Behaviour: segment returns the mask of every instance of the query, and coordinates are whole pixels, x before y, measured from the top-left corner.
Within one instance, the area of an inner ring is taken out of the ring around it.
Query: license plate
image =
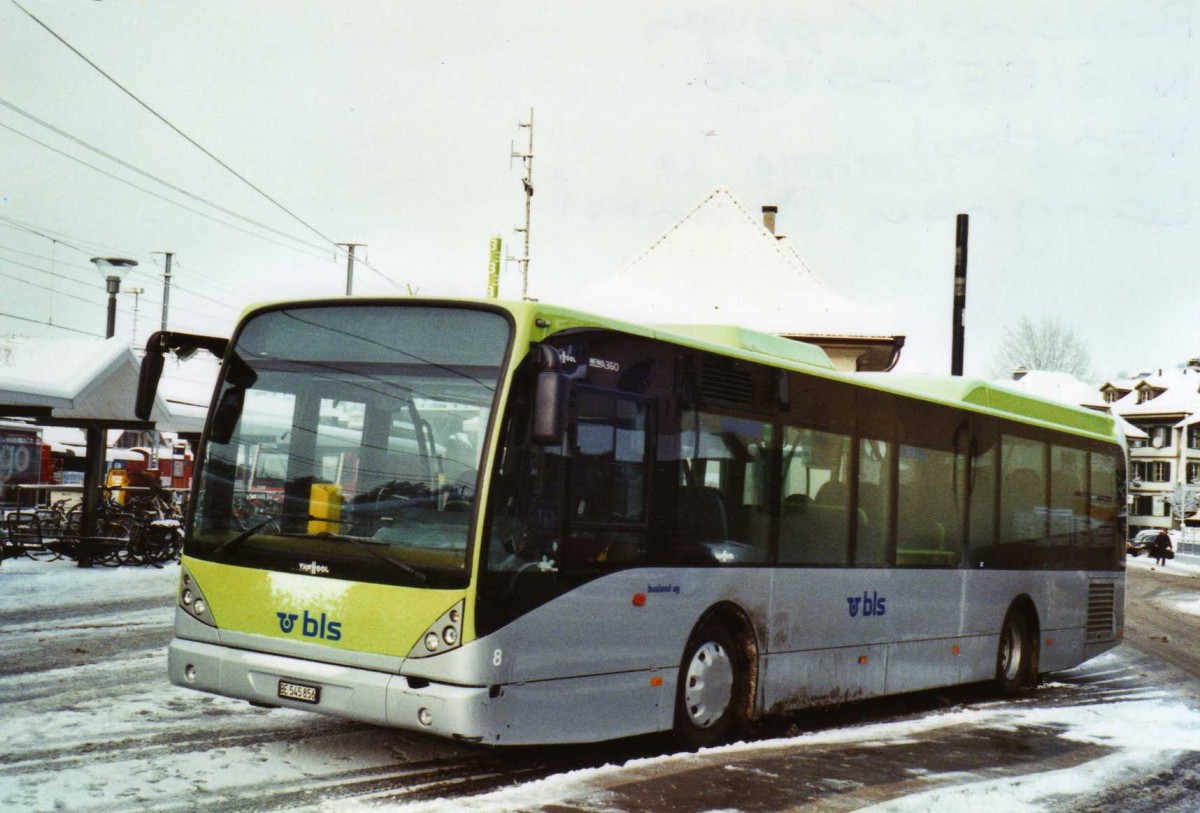
[[[320,691],[319,687],[295,683],[280,679],[278,686],[278,697],[313,704],[319,703]]]

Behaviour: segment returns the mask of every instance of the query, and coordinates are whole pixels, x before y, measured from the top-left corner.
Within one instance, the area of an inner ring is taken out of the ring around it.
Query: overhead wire
[[[307,241],[241,214],[180,187],[83,140],[32,114],[0,97],[0,105],[85,148],[125,168],[191,199],[211,207],[223,213],[298,243],[323,252],[327,247]]]
[[[69,242],[68,239],[81,243],[86,241],[67,235],[57,234],[50,230],[0,215],[0,225],[7,225],[11,228],[33,234],[69,248],[87,256],[93,253]],[[177,288],[214,304],[236,312],[240,308],[176,283],[172,287]],[[140,265],[132,268],[132,273],[143,276],[158,282],[162,280],[163,274],[144,270],[145,266]],[[135,252],[126,252],[121,249],[92,243],[100,250],[122,254],[130,254]],[[150,264],[156,268],[152,256]]]
[[[273,238],[253,232],[155,192],[105,170],[18,130],[0,121],[0,127],[51,151],[120,183],[177,207],[219,224],[251,236],[312,256],[328,260],[329,258],[285,244]]]
[[[7,313],[0,312],[0,318],[7,318],[45,326],[53,328],[91,336],[103,338],[102,334],[92,331],[83,330],[62,325]]]
[[[297,222],[334,247],[335,252],[340,250],[340,245],[285,206],[207,149],[123,85],[61,36],[35,15],[15,0],[9,0],[22,12],[136,103],[185,140]],[[397,288],[403,287],[381,271],[366,263],[361,263]]]

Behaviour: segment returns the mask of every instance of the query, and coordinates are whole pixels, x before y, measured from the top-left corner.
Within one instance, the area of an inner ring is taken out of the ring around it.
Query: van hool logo
[[[312,575],[324,575],[330,572],[329,567],[314,561],[309,563],[299,563],[297,566],[299,571]]]
[[[847,597],[849,615],[853,618],[858,616],[860,612],[864,616],[884,616],[886,597],[881,597],[874,591],[869,595],[865,590],[862,596]]]
[[[293,613],[276,612],[282,633],[291,635],[296,629],[298,620],[301,621],[300,630],[302,636],[310,638],[318,638],[330,641],[337,641],[341,639],[341,622],[327,620],[326,613],[321,613],[319,617],[311,615],[305,610],[303,616]]]

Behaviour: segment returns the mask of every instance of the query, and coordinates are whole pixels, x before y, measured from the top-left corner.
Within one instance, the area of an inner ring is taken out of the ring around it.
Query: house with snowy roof
[[[1184,368],[1164,370],[1134,379],[1108,381],[1099,389],[1109,410],[1140,430],[1141,436],[1130,437],[1130,496],[1129,522],[1131,530],[1156,527],[1177,528],[1196,513],[1196,496],[1200,491],[1200,360],[1192,360]]]
[[[889,370],[897,363],[905,337],[895,332],[895,314],[891,306],[850,300],[832,289],[806,265],[787,240],[775,233],[777,206],[763,206],[761,218],[749,212],[728,190],[717,188],[619,273],[583,288],[570,304],[635,322],[669,326],[692,325],[737,325],[821,346],[840,370]]]

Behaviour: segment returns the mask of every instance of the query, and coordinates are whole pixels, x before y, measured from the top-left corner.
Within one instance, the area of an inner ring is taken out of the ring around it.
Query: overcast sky
[[[621,269],[719,186],[756,211],[764,202],[780,206],[779,227],[809,267],[847,297],[894,304],[907,342],[902,369],[948,371],[955,214],[971,214],[966,368],[984,373],[1004,327],[1022,316],[1053,315],[1085,338],[1100,376],[1176,364],[1200,353],[1193,267],[1200,254],[1194,100],[1200,3],[727,3],[345,2],[197,0],[20,0],[25,8],[157,112],[302,220],[293,219],[158,120],[8,0],[0,0],[0,100],[187,192],[172,191],[0,105],[0,219],[0,311],[34,321],[0,318],[0,334],[71,335],[38,322],[103,333],[105,293],[87,257],[111,253],[138,259],[140,272],[124,284],[141,287],[139,340],[161,319],[161,250],[177,252],[170,324],[179,329],[224,333],[247,301],[345,292],[345,267],[327,240],[363,242],[370,266],[356,271],[355,293],[483,294],[489,236],[501,235],[514,255],[524,208],[519,165],[510,167],[510,143],[522,146],[527,132],[516,125],[536,109],[531,295],[551,302]],[[129,332],[133,298],[123,295],[118,331]],[[520,294],[515,264],[502,281],[502,295]],[[160,197],[99,173],[49,148],[60,150]],[[753,279],[730,279],[730,297]],[[197,197],[254,221],[216,211]]]

